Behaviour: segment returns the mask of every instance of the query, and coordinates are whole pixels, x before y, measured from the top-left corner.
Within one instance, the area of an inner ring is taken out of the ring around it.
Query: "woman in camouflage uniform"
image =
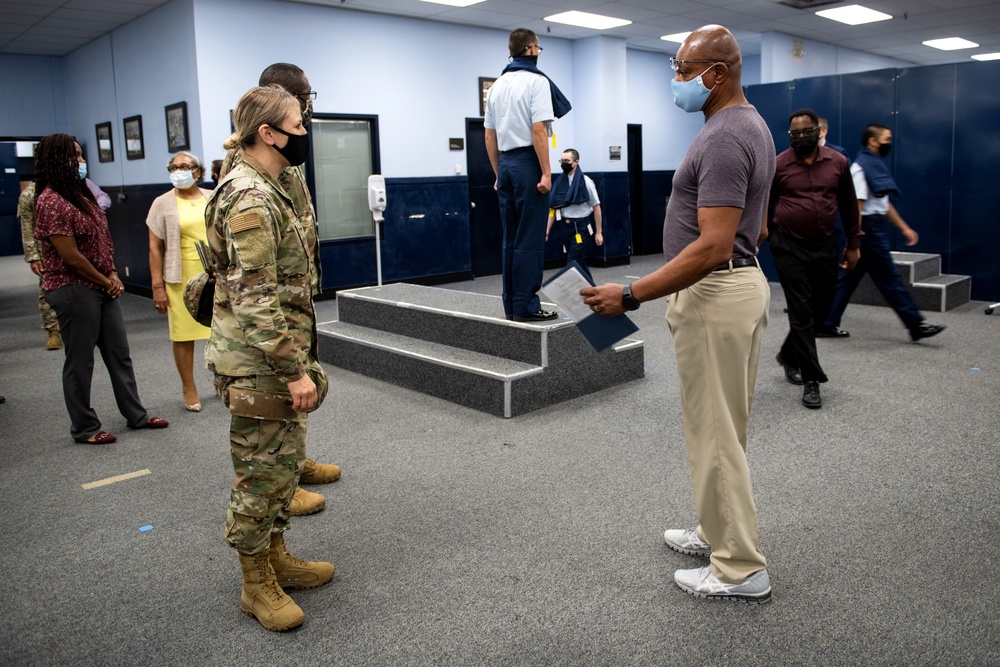
[[[324,399],[328,383],[317,356],[317,336],[311,289],[315,262],[290,197],[276,179],[285,168],[303,163],[309,149],[298,100],[279,86],[254,87],[242,97],[233,113],[235,132],[225,145],[226,149],[243,148],[243,156],[215,190],[206,207],[208,241],[216,265],[217,277],[211,335],[206,347],[206,362],[216,376],[216,385],[231,413],[231,453],[235,471],[228,512],[226,541],[238,551],[243,575],[241,609],[270,630],[283,631],[303,623],[303,612],[281,588],[312,588],[327,583],[335,573],[332,564],[297,560],[286,550],[282,534],[288,525],[288,506],[295,488],[296,457],[305,443],[307,415]]]

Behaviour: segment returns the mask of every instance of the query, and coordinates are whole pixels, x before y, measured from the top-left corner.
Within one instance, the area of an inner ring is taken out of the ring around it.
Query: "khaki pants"
[[[767,324],[770,292],[765,276],[755,265],[728,271],[713,272],[694,285],[674,295],[669,305],[667,322],[673,337],[680,383],[683,424],[699,522],[699,536],[712,546],[711,566],[713,574],[723,581],[737,584],[766,566],[766,559],[759,547],[758,528],[750,474],[746,456],[747,430],[757,371],[761,341]]]

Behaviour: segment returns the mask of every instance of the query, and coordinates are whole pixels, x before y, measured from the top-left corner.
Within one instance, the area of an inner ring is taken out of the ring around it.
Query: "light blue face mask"
[[[80,180],[84,180],[87,176],[88,172],[87,167],[87,163],[78,163],[78,172]]]
[[[671,88],[675,105],[687,112],[697,112],[702,110],[713,89],[709,89],[702,83],[702,75],[714,67],[714,63],[694,79],[686,81],[671,80]]]

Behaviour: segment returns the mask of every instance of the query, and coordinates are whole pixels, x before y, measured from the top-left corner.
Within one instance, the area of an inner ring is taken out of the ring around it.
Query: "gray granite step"
[[[340,320],[320,324],[320,359],[329,364],[502,417],[512,417],[645,376],[643,341],[626,339],[598,354],[570,320],[564,318],[542,323],[519,323],[506,320],[499,297],[398,283],[380,288],[364,288],[337,293]]]
[[[943,312],[968,303],[971,298],[971,277],[947,274],[941,274],[941,255],[925,253],[891,252],[893,259],[900,272],[902,279],[920,308],[929,312]],[[867,305],[887,306],[886,302],[869,275],[865,275],[849,302]]]

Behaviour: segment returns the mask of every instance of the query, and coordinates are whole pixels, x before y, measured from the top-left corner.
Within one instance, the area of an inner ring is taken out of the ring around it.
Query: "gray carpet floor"
[[[662,530],[694,525],[693,503],[681,428],[676,370],[662,302],[643,305],[634,317],[646,346],[646,378],[507,421],[333,368],[329,399],[309,420],[309,454],[344,467],[342,481],[313,489],[327,496],[325,512],[293,520],[288,545],[300,557],[333,561],[338,573],[326,587],[292,594],[307,615],[303,627],[285,634],[268,633],[238,610],[240,578],[236,556],[221,540],[231,469],[227,445],[228,413],[212,393],[208,371],[197,371],[205,411],[185,412],[165,322],[146,298],[122,297],[140,393],[150,412],[172,421],[166,431],[129,431],[115,408],[106,373],[98,357],[93,388],[93,404],[119,442],[101,447],[73,444],[61,392],[62,352],[46,352],[35,300],[37,282],[19,257],[0,258],[0,444],[0,535],[0,665],[1000,665],[1000,578],[998,571],[1000,484],[1000,320],[977,302],[928,319],[949,325],[941,336],[915,345],[888,308],[851,305],[843,324],[852,338],[820,341],[821,358],[829,376],[818,412],[804,409],[773,358],[787,330],[780,287],[772,284],[772,304],[755,399],[749,454],[774,595],[772,604],[758,607],[693,599],[672,584],[673,570],[704,564],[664,547]],[[594,270],[596,280],[621,282],[659,267],[659,257],[645,257],[628,266]],[[491,277],[447,287],[496,295],[500,279]],[[83,484],[146,469],[149,474],[85,491]],[[318,303],[321,320],[336,319],[336,300]]]

